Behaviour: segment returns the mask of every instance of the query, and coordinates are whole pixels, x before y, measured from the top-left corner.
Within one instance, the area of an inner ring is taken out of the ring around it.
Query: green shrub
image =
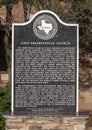
[[[5,119],[3,117],[1,111],[0,113],[0,130],[5,130]]]
[[[11,107],[10,101],[11,103],[10,98],[10,93],[8,87],[2,88],[1,86],[0,88],[0,130],[5,130],[5,120],[2,115],[4,113],[2,112],[9,111],[10,111],[10,105]]]

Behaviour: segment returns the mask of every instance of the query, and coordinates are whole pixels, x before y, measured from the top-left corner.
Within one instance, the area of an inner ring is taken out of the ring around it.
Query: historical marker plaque
[[[13,27],[13,43],[12,50],[13,48],[12,55],[12,107],[12,111],[16,113],[28,113],[32,114],[53,115],[61,115],[59,114],[68,115],[75,115],[78,110],[78,25],[76,24],[67,24],[62,22],[53,12],[47,11],[41,11],[36,14],[30,21],[24,24],[14,24]]]

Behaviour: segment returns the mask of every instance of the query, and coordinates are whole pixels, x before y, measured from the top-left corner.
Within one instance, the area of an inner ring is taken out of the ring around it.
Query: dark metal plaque
[[[13,44],[12,51],[13,49],[12,56],[12,69],[13,67],[12,74],[12,111],[16,113],[24,113],[22,114],[29,113],[35,115],[39,114],[46,115],[75,115],[78,111],[78,56],[78,25],[76,24],[67,24],[62,22],[53,12],[49,11],[41,11],[34,15],[33,17],[30,21],[24,24],[14,24],[13,27]]]

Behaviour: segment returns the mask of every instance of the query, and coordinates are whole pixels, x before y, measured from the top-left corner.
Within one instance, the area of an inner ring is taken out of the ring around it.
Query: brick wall
[[[13,19],[13,23],[20,23],[24,22],[23,8],[22,2],[20,0],[17,4],[13,5],[12,11]],[[0,15],[4,16],[6,19],[6,7],[4,6],[3,5],[0,9]]]
[[[19,23],[24,22],[23,8],[22,2],[20,1],[19,3],[14,5],[12,10],[12,14],[14,18],[13,17],[13,22],[18,22]]]
[[[5,6],[2,6],[2,8],[0,8],[0,15],[2,15],[6,17],[6,10]]]
[[[6,7],[4,6],[3,5],[1,9],[0,7],[0,16],[5,18],[6,16]],[[0,17],[0,21],[3,25],[7,23],[2,19]]]

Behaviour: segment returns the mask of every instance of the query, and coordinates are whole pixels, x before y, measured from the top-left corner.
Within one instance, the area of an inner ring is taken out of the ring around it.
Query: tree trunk
[[[12,11],[12,5],[10,4],[6,4],[6,18],[7,24],[10,24],[11,25],[13,17],[12,14],[11,9]]]
[[[24,16],[24,20],[25,22],[28,21],[28,5],[26,1],[27,0],[22,0],[23,4]]]

